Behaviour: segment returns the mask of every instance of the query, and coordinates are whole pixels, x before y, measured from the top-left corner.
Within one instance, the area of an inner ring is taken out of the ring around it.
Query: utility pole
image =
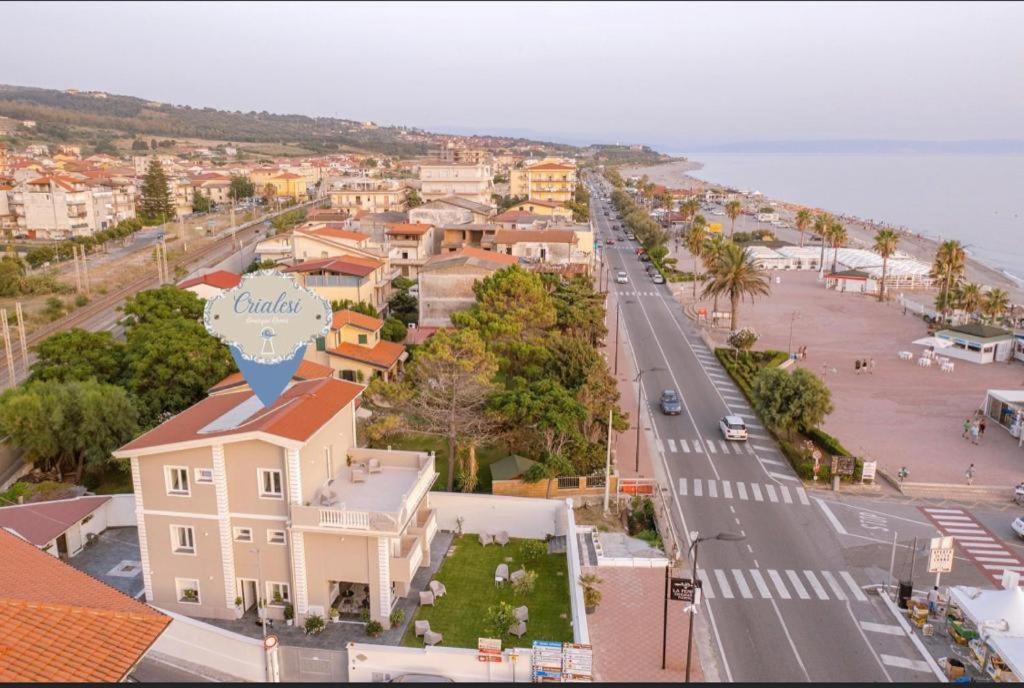
[[[18,332],[23,364],[23,372],[27,374],[28,369],[26,335],[23,313],[21,303],[15,302]]]
[[[83,246],[81,250],[82,276],[82,280],[86,296],[90,296],[90,290],[87,260],[85,247]]]
[[[8,322],[7,309],[0,309],[0,326],[3,330],[2,334],[8,373],[9,387],[14,388],[17,384],[12,346]]]
[[[79,262],[78,259],[78,246],[73,244],[72,246],[73,252],[73,265],[75,277],[76,293],[82,293],[82,285]]]
[[[613,409],[609,409],[606,460],[605,483],[603,509],[603,514],[608,515],[609,511],[610,474],[611,460],[612,438]]]
[[[165,278],[168,282],[172,282],[172,278],[170,274],[167,260],[167,256],[166,241],[161,238],[162,253],[163,269]]]

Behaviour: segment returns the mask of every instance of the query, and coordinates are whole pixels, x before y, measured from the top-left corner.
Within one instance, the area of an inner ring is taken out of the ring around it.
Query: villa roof
[[[429,224],[415,223],[396,223],[387,225],[386,233],[390,235],[416,235],[420,236],[425,234],[433,225]]]
[[[547,221],[547,217],[525,211],[516,211],[510,210],[502,213],[491,218],[491,221],[497,223],[505,223],[528,224],[539,221]]]
[[[295,228],[294,233],[339,239],[343,239],[358,242],[362,242],[370,239],[369,235],[341,228],[327,224],[310,226],[308,225]]]
[[[320,271],[360,277],[366,277],[383,264],[382,262],[365,259],[359,259],[353,256],[340,256],[301,262],[287,267],[281,271],[286,273],[293,272],[305,273],[320,272]]]
[[[527,205],[533,205],[550,208],[564,208],[564,204],[555,201],[539,200],[534,200],[528,199],[516,204],[511,207],[519,207]]]
[[[330,367],[305,359],[301,362],[291,378],[296,381],[301,381],[333,377],[334,372]],[[231,390],[238,391],[236,388],[248,387],[242,372],[236,372],[226,377],[208,390],[209,395]]]
[[[396,363],[405,352],[405,346],[399,343],[382,340],[372,347],[343,342],[339,346],[332,349],[328,349],[327,353],[344,358],[366,363],[378,368],[388,371]]]
[[[455,206],[481,214],[491,214],[494,210],[491,206],[456,196],[446,196],[434,201],[436,203],[443,203]]]
[[[428,259],[421,268],[421,272],[459,264],[469,264],[496,269],[500,269],[511,265],[518,264],[518,258],[508,255],[471,247],[463,247],[455,251],[436,255]]]
[[[183,289],[202,284],[208,285],[220,289],[230,289],[238,285],[241,280],[241,276],[235,273],[223,270],[219,270],[186,280],[178,284],[179,288]]]
[[[84,496],[73,498],[8,506],[0,508],[0,528],[9,529],[27,541],[38,547],[42,547],[110,500],[109,494],[98,496]]]
[[[543,171],[563,171],[574,170],[576,166],[557,163],[543,163],[527,167],[526,169],[530,171],[534,171],[538,170]]]
[[[336,330],[346,325],[351,325],[358,328],[370,331],[375,331],[379,329],[383,326],[384,320],[347,309],[343,309],[334,313],[331,327]]]

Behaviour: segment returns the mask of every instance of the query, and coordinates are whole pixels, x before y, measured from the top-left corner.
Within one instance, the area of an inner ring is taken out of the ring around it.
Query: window
[[[259,469],[259,476],[260,496],[270,498],[283,498],[283,483],[282,472],[279,470]]]
[[[194,472],[194,476],[196,484],[213,484],[213,468],[196,468]]]
[[[190,526],[171,525],[172,547],[174,554],[185,554],[194,555],[196,552],[194,534],[194,529]]]
[[[368,338],[366,334],[359,334],[358,337],[358,343],[360,344],[364,344],[364,345],[368,343]]]
[[[267,581],[266,585],[267,591],[267,597],[269,604],[274,605],[282,606],[291,602],[290,595],[290,587],[288,583]]]
[[[200,604],[200,596],[199,581],[196,579],[186,579],[176,578],[175,583],[177,599],[180,603],[195,604]]]
[[[268,529],[267,534],[267,540],[269,544],[277,544],[282,545],[286,544],[286,534],[284,530],[272,530]]]
[[[167,493],[171,495],[186,496],[190,494],[188,475],[188,469],[184,467],[168,466],[165,470],[165,474]]]
[[[355,371],[351,370],[341,370],[340,373],[341,379],[352,382],[356,381],[355,380]]]
[[[234,527],[234,540],[237,542],[252,542],[253,540],[252,528],[248,527]]]

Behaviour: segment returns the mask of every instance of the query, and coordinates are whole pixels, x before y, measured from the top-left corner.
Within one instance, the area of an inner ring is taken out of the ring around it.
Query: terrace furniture
[[[527,632],[526,623],[520,620],[519,622],[509,627],[509,633],[518,637],[522,637]]]
[[[436,599],[442,597],[446,594],[446,588],[443,583],[433,580],[429,582],[429,587],[435,598]]]
[[[511,573],[510,580],[513,584],[514,582],[524,577],[526,573],[525,569],[520,569]]]
[[[931,359],[935,357],[935,352],[931,349],[923,351],[923,357],[927,359]]]
[[[919,366],[924,367],[930,367],[932,362],[931,358],[922,357],[917,360]]]
[[[913,360],[913,353],[909,351],[898,351],[898,357],[902,360]]]
[[[370,459],[367,464],[369,474],[382,473],[382,465],[378,459]]]
[[[353,468],[351,471],[351,482],[355,483],[359,483],[366,482],[367,478],[367,474],[364,470],[357,468]]]
[[[493,539],[491,535],[487,533],[481,533],[478,535],[481,546],[486,546],[493,543]]]
[[[514,610],[515,619],[519,622],[525,622],[529,620],[528,611],[528,607],[524,605],[516,608]]]
[[[941,364],[941,371],[950,373],[954,371],[954,362],[948,361]]]
[[[427,631],[424,635],[424,641],[425,645],[434,646],[441,642],[443,638],[442,634],[432,631]]]
[[[497,566],[495,573],[495,581],[497,585],[509,579],[509,569],[507,564],[502,563]]]
[[[430,605],[428,606],[433,606],[435,601],[435,597],[433,593],[429,591],[419,591],[419,597],[420,605],[423,606]]]
[[[419,637],[424,635],[431,630],[430,627],[429,621],[425,620],[418,620],[414,622],[415,636]]]
[[[496,544],[503,546],[507,545],[509,542],[509,537],[507,531],[501,531],[495,535],[493,539]]]

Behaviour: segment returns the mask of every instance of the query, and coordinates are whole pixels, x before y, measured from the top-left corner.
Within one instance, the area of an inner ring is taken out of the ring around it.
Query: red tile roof
[[[387,224],[387,229],[386,233],[390,235],[423,235],[433,226],[429,224],[415,223],[396,223],[394,224]]]
[[[541,171],[565,171],[574,170],[575,166],[556,163],[545,163],[543,164],[539,164],[527,167],[526,169],[530,171],[540,170]]]
[[[316,379],[294,384],[283,392],[271,407],[261,410],[231,429],[211,432],[200,432],[203,428],[254,396],[243,388],[237,393],[210,396],[142,435],[113,453],[115,457],[124,458],[132,456],[133,452],[185,442],[221,439],[243,433],[260,432],[291,440],[306,441],[329,420],[362,393],[364,386],[337,379]]]
[[[299,175],[287,172],[282,173],[277,175],[271,178],[274,179],[281,179],[285,180],[298,179],[302,179],[303,177]]]
[[[71,499],[54,500],[47,502],[37,502],[0,508],[0,527],[12,530],[19,536],[38,547],[42,547],[110,500],[110,496],[84,496]]]
[[[334,371],[329,367],[309,360],[303,359],[291,379],[299,381],[333,377]],[[238,391],[243,387],[248,387],[241,372],[237,372],[226,377],[208,390],[209,394],[221,393],[229,390]]]
[[[232,272],[220,270],[186,280],[178,284],[179,288],[184,289],[201,284],[205,284],[211,286],[221,289],[230,289],[238,285],[241,280],[241,276]]]
[[[66,191],[74,191],[74,184],[78,183],[77,180],[66,177],[54,176],[44,176],[27,182],[27,184],[35,186],[50,186],[51,182],[55,185],[58,186]]]
[[[283,269],[285,273],[293,272],[308,273],[321,271],[360,277],[366,277],[383,264],[379,261],[370,261],[377,262],[376,266],[357,261],[352,256],[342,256],[301,262]]]
[[[531,223],[535,221],[545,221],[549,219],[548,217],[539,215],[525,211],[514,211],[510,210],[490,218],[490,222],[501,223]]]
[[[375,331],[383,327],[384,321],[380,319],[350,310],[344,309],[334,313],[331,327],[336,330],[346,325],[351,325],[369,331]]]
[[[418,345],[422,344],[435,334],[439,330],[444,328],[428,326],[423,327],[408,328],[404,342],[407,346],[414,345]]]
[[[296,233],[349,240],[357,242],[363,242],[371,238],[369,235],[353,231],[326,225],[312,227],[307,225],[294,229]]]
[[[0,531],[0,651],[0,682],[117,682],[122,680],[171,622],[170,618],[65,564],[58,559],[6,532]]]
[[[512,207],[521,207],[531,205],[533,205],[550,208],[564,208],[564,204],[558,202],[542,200],[525,200]]]
[[[329,354],[366,363],[388,371],[399,359],[406,349],[403,344],[382,340],[372,347],[349,343],[343,343],[333,349],[328,349]]]

